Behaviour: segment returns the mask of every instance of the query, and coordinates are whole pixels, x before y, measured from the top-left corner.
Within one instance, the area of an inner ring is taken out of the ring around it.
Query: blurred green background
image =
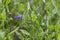
[[[60,0],[0,0],[0,40],[60,40]],[[18,18],[20,19],[14,17],[17,16],[22,16],[22,18]]]

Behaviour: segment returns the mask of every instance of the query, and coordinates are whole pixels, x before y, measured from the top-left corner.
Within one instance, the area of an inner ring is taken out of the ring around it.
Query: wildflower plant
[[[60,40],[60,13],[59,15],[60,11],[60,0],[0,0],[0,40]]]

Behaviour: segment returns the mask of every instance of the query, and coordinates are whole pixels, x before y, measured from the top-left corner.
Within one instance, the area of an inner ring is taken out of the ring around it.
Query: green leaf
[[[47,28],[51,31],[55,28],[53,27],[55,26],[51,25]]]
[[[32,15],[32,21],[35,21],[37,19],[37,15],[33,14]]]
[[[25,35],[30,35],[29,32],[25,31],[27,30],[21,29],[19,30]]]
[[[25,10],[26,8],[26,4],[22,4],[18,6],[18,11],[20,12]]]
[[[55,25],[55,31],[58,32],[59,32],[60,28],[60,27],[57,23],[57,25]]]
[[[60,40],[60,34],[58,34],[57,39]]]
[[[1,16],[2,20],[6,20],[6,13],[2,13]]]
[[[1,29],[0,32],[0,40],[4,40],[3,39],[5,35],[5,34]]]
[[[6,5],[8,5],[11,1],[12,0],[6,0]]]

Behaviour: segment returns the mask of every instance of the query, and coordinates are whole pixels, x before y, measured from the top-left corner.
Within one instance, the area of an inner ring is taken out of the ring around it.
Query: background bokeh
[[[60,0],[0,0],[0,40],[60,40]]]

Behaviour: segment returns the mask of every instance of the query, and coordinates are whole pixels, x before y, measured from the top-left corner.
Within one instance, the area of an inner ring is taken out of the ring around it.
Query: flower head
[[[22,19],[22,16],[15,16],[16,19]]]

